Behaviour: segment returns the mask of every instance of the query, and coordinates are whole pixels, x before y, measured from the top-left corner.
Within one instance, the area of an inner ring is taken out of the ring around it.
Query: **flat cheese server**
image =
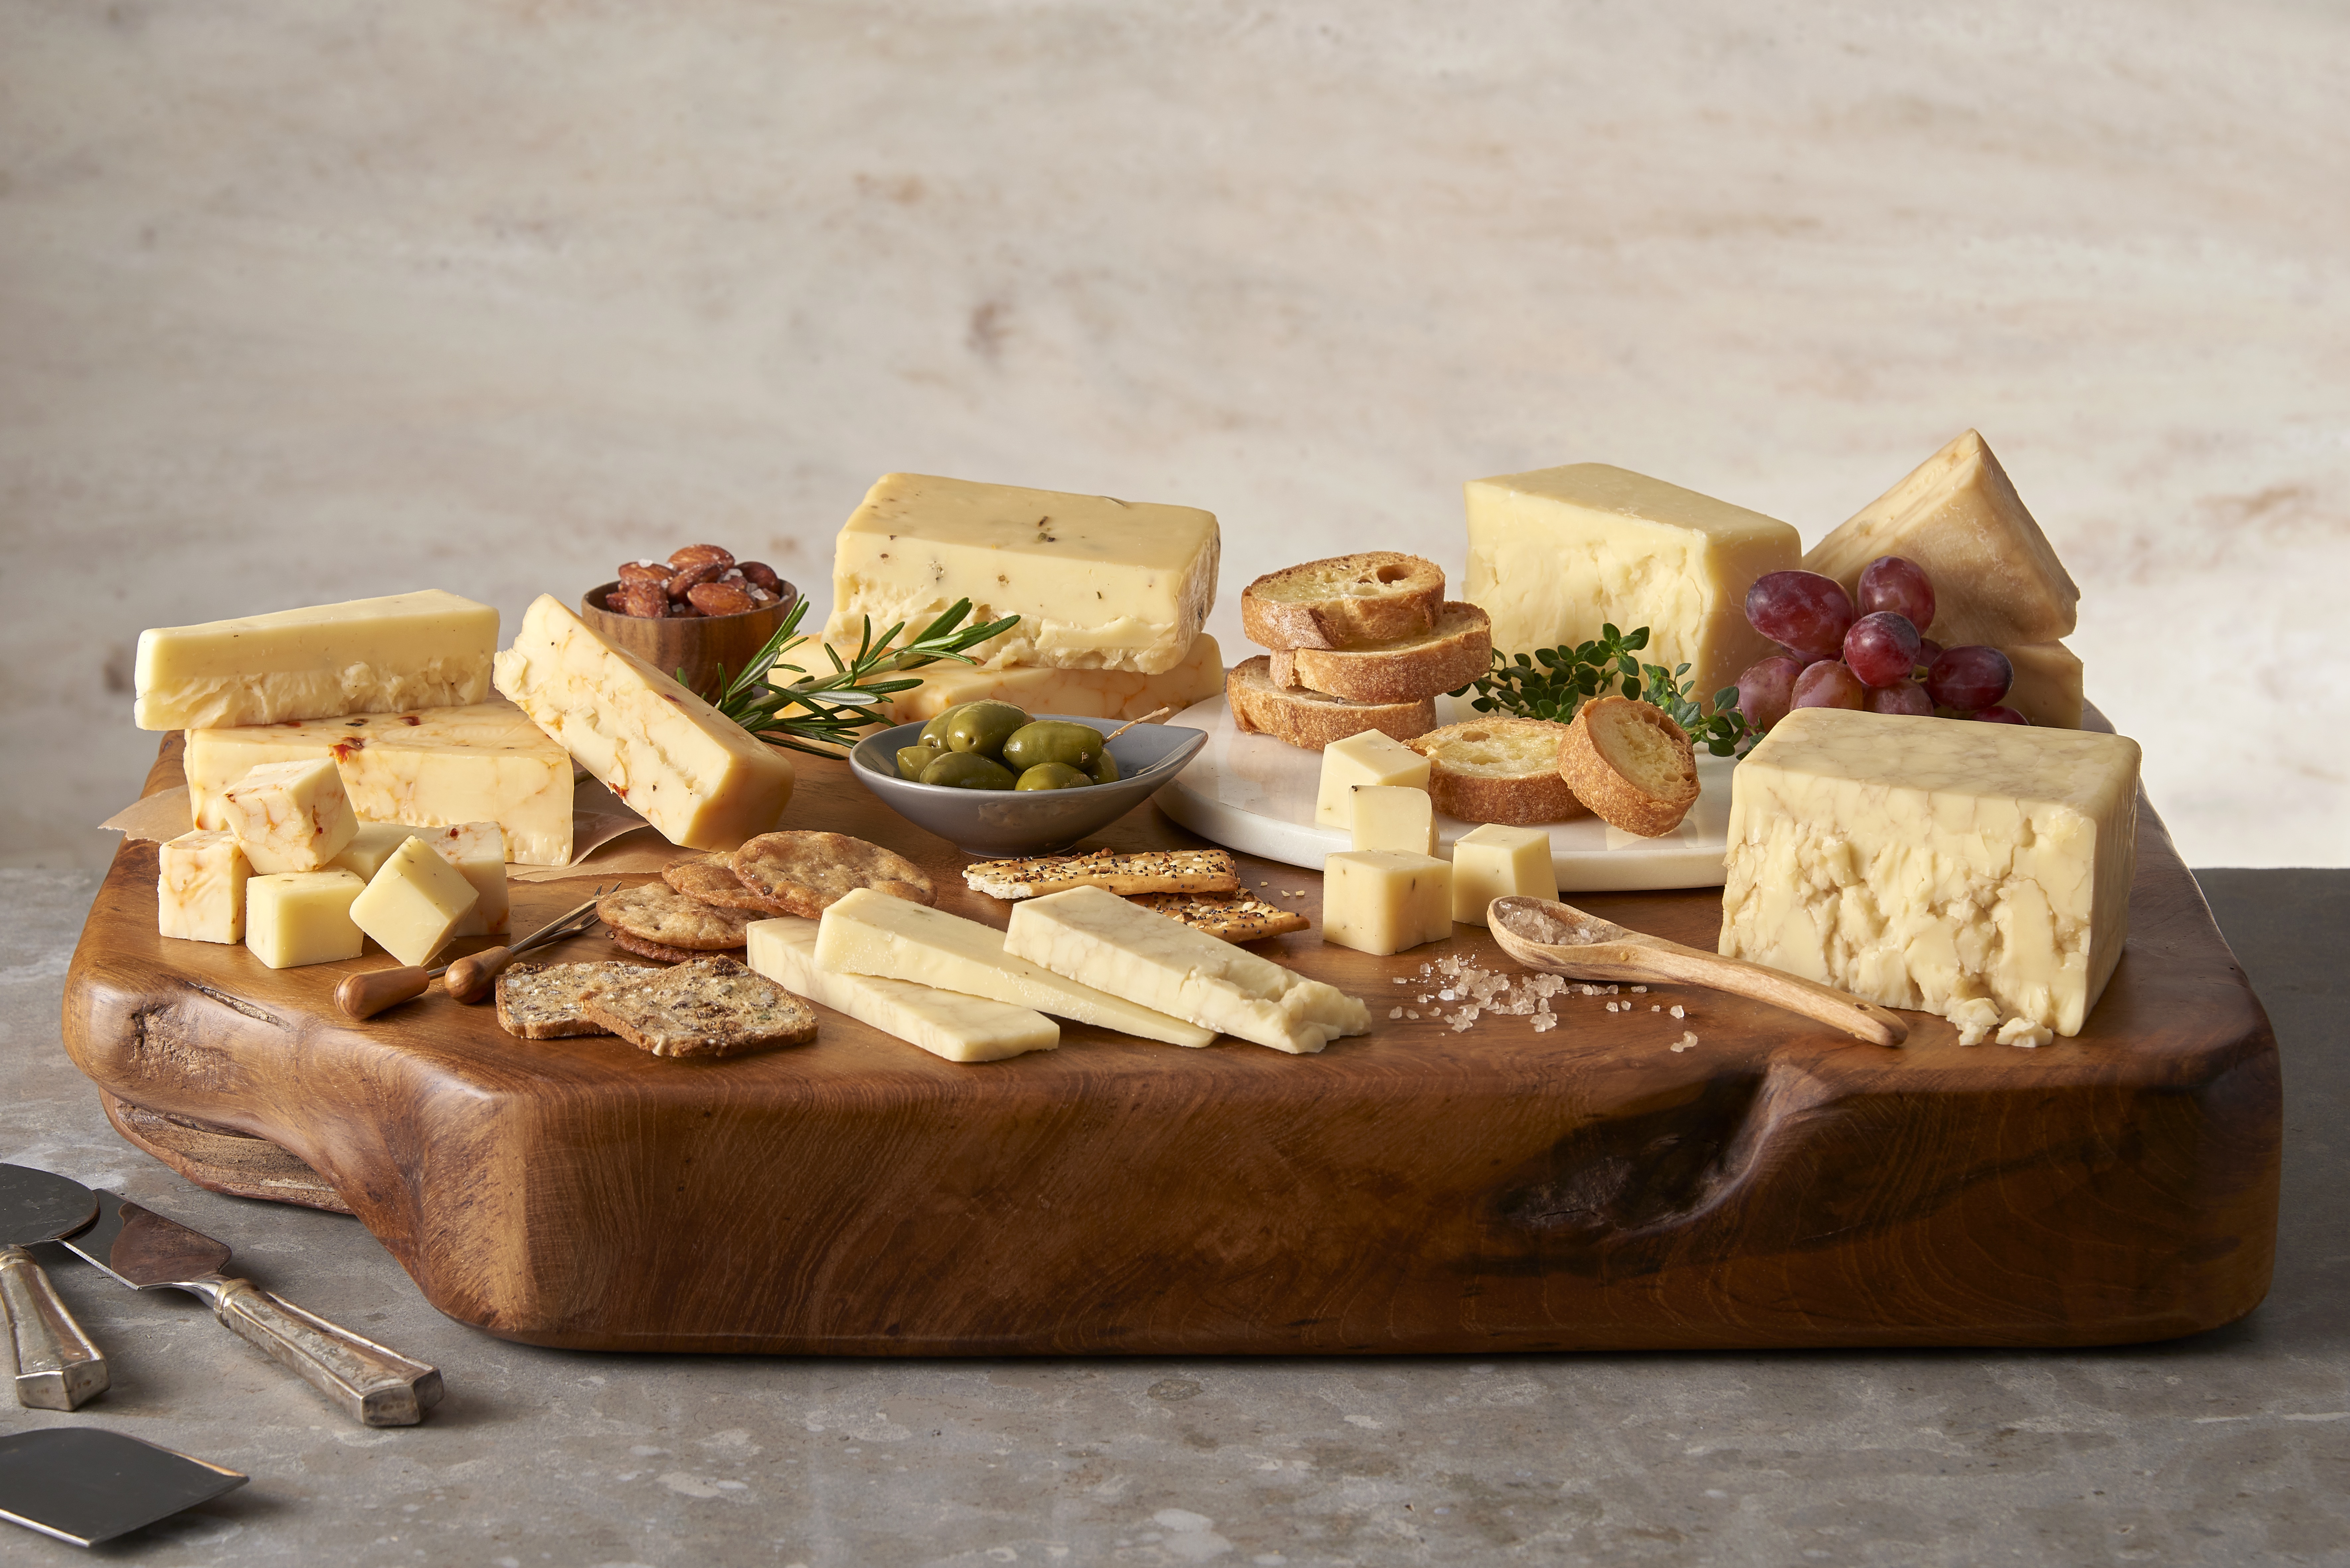
[[[95,1194],[80,1184],[41,1169],[0,1164],[0,1299],[10,1323],[16,1355],[15,1390],[21,1406],[70,1412],[109,1387],[109,1373],[103,1356],[57,1295],[42,1267],[24,1247],[81,1231],[95,1220],[99,1207]]]
[[[304,1378],[354,1418],[370,1427],[414,1425],[444,1392],[439,1370],[341,1328],[247,1282],[223,1274],[231,1248],[152,1211],[99,1189],[99,1213],[88,1229],[65,1241],[68,1249],[133,1290],[163,1287],[182,1290],[204,1299],[223,1324]]]

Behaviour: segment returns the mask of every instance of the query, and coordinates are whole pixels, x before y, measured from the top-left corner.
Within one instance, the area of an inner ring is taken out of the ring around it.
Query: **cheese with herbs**
[[[1032,714],[1056,714],[1121,721],[1137,719],[1169,707],[1178,711],[1221,693],[1225,674],[1220,648],[1212,635],[1201,631],[1180,662],[1158,675],[1107,669],[1071,670],[1039,667],[993,668],[944,661],[906,673],[921,683],[891,698],[892,720],[899,723],[923,722],[955,705],[986,699],[1009,702]],[[846,662],[854,647],[839,650]]]
[[[141,632],[134,662],[135,723],[146,730],[211,728],[479,702],[488,692],[499,624],[496,609],[435,589]]]
[[[1058,1046],[1059,1027],[1039,1011],[902,980],[830,970],[817,961],[817,920],[781,917],[753,922],[746,929],[746,962],[750,968],[796,994],[854,1018],[951,1063],[983,1063]]]
[[[1361,849],[1327,855],[1324,868],[1322,933],[1326,941],[1380,957],[1452,935],[1451,867],[1447,861],[1419,853]]]
[[[244,940],[246,891],[251,867],[231,833],[198,830],[159,845],[158,929],[163,937],[233,944]]]

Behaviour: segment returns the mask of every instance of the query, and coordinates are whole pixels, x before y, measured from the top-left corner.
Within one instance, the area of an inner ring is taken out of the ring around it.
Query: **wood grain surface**
[[[2281,1114],[2275,1046],[2265,1018],[2157,817],[2143,808],[2128,950],[2082,1036],[2039,1050],[1958,1045],[1948,1023],[1914,1012],[1903,1049],[1873,1048],[1773,1008],[1697,989],[1659,988],[1625,1013],[1578,995],[1555,1000],[1559,1028],[1489,1014],[1468,1029],[1388,1016],[1430,987],[1392,983],[1448,951],[1516,973],[1482,928],[1388,960],[1326,945],[1313,929],[1252,946],[1369,1000],[1375,1033],[1304,1058],[1231,1041],[1192,1052],[1066,1023],[1060,1050],[977,1066],[951,1064],[827,1010],[815,1044],[709,1064],[657,1060],[609,1037],[524,1042],[439,992],[356,1024],[329,1002],[342,975],[389,957],[271,972],[243,950],[158,937],[153,844],[125,845],[91,912],[68,980],[63,1040],[132,1141],[204,1175],[184,1136],[265,1139],[289,1158],[232,1189],[258,1196],[306,1168],[385,1242],[440,1311],[504,1337],[581,1348],[865,1355],[1466,1352],[1605,1348],[2107,1344],[2169,1337],[2230,1322],[2262,1299],[2274,1250]],[[891,815],[835,764],[805,762],[787,825],[858,833],[909,854],[940,883],[942,907],[1003,926],[1009,907],[964,890],[959,853]],[[1718,892],[1583,896],[1585,908],[1635,929],[1711,949]],[[1318,915],[1318,877],[1244,859],[1248,889]],[[1127,850],[1198,843],[1148,805],[1090,842]],[[579,882],[514,886],[516,930],[577,901]],[[599,933],[548,950],[552,960],[619,955]],[[173,736],[148,787],[179,782]]]

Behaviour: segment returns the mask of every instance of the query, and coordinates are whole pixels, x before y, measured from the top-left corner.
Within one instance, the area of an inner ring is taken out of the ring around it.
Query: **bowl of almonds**
[[[676,549],[665,559],[650,558],[622,563],[614,580],[588,591],[581,600],[581,616],[605,640],[681,681],[702,697],[714,700],[723,680],[736,675],[782,624],[799,597],[796,589],[760,561],[740,562],[723,546],[699,543]]]

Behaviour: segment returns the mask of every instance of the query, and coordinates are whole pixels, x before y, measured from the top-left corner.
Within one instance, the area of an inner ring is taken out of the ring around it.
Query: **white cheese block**
[[[785,754],[757,741],[673,679],[607,643],[562,604],[544,594],[529,607],[513,646],[495,657],[496,687],[588,770],[675,845],[703,849],[733,848],[776,826],[793,792],[794,772]]]
[[[817,921],[804,919],[780,918],[752,922],[746,929],[747,967],[801,996],[864,1023],[951,1062],[988,1062],[1058,1046],[1059,1027],[1038,1011],[895,979],[835,971],[817,963]]]
[[[1423,856],[1434,855],[1438,841],[1431,799],[1427,789],[1407,785],[1359,784],[1350,786],[1351,849],[1359,850],[1391,850]]]
[[[496,823],[476,823],[419,830],[414,834],[463,875],[477,895],[474,908],[460,920],[453,935],[504,935],[509,929],[509,891],[505,869],[507,858],[501,831]]]
[[[268,874],[324,869],[355,836],[359,825],[333,763],[320,759],[272,763],[255,768],[220,796],[224,826],[232,832],[254,871]]]
[[[1365,731],[1332,742],[1322,750],[1315,818],[1318,825],[1350,830],[1353,825],[1353,788],[1365,785],[1415,788],[1426,792],[1431,776],[1429,759],[1382,732]]]
[[[1027,1008],[1151,1040],[1193,1047],[1208,1045],[1215,1036],[1204,1028],[1080,983],[1005,951],[1003,934],[993,928],[923,905],[858,888],[827,908],[821,918],[816,958],[828,970],[913,981]]]
[[[974,659],[992,667],[1032,666],[1164,673],[1183,661],[1213,604],[1221,543],[1215,516],[1199,509],[894,472],[878,481],[837,536],[833,611],[823,634],[828,643],[856,645],[867,617],[876,636],[900,620],[914,631],[962,598],[972,601],[972,625],[1017,614],[1020,625],[972,650]]]
[[[363,953],[366,939],[349,912],[367,884],[348,871],[328,870],[252,876],[246,886],[245,945],[265,965],[276,969],[355,959]]]
[[[1033,714],[1048,713],[1122,721],[1139,719],[1166,707],[1180,711],[1222,691],[1225,672],[1216,639],[1201,631],[1180,662],[1158,675],[1117,670],[1066,670],[1044,667],[973,667],[946,660],[906,674],[920,683],[891,697],[892,721],[899,723],[923,722],[960,703],[986,700],[1007,701]]]
[[[1491,901],[1503,897],[1522,896],[1556,900],[1558,890],[1550,836],[1542,828],[1485,824],[1455,840],[1452,855],[1453,920],[1484,926]]]
[[[1317,1053],[1332,1039],[1367,1032],[1369,1017],[1364,1002],[1097,888],[1084,887],[1024,901],[1013,909],[1005,950],[1087,985],[1212,1030],[1295,1054]]]
[[[473,909],[479,898],[465,876],[419,837],[411,837],[398,849],[351,903],[349,914],[357,927],[406,965],[424,965],[455,935],[463,919]]]
[[[244,941],[246,890],[251,867],[232,833],[197,830],[159,845],[159,933],[164,937],[232,944]]]
[[[2124,946],[2133,872],[2139,747],[2116,735],[1807,708],[1784,717],[1734,772],[1720,951],[1850,991],[1882,1005],[1946,1013],[1961,1002],[1989,1001],[2003,1015],[2074,1035],[2098,998]]]
[[[1647,476],[1603,464],[1583,463],[1470,482],[1465,487],[1469,548],[1463,597],[1488,611],[1496,650],[1526,653],[1596,639],[1610,623],[1625,633],[1647,626],[1651,634],[1638,659],[1670,670],[1686,661],[1702,700],[1732,684],[1742,670],[1772,649],[1745,618],[1743,597],[1759,576],[1797,566],[1801,549],[1798,533],[1786,523]]]
[[[1448,939],[1452,933],[1451,867],[1447,861],[1419,853],[1354,849],[1327,856],[1324,867],[1322,933],[1326,941],[1383,957],[1429,941]]]
[[[570,757],[515,703],[494,698],[463,706],[238,728],[193,730],[188,732],[184,766],[197,826],[224,826],[217,804],[220,792],[255,766],[275,762],[332,757],[359,821],[434,826],[488,821],[498,822],[517,863],[567,865],[573,847],[573,768]]]
[[[488,692],[498,628],[496,609],[438,589],[416,592],[141,632],[134,662],[135,722],[141,729],[162,730],[242,725],[479,702]]]

